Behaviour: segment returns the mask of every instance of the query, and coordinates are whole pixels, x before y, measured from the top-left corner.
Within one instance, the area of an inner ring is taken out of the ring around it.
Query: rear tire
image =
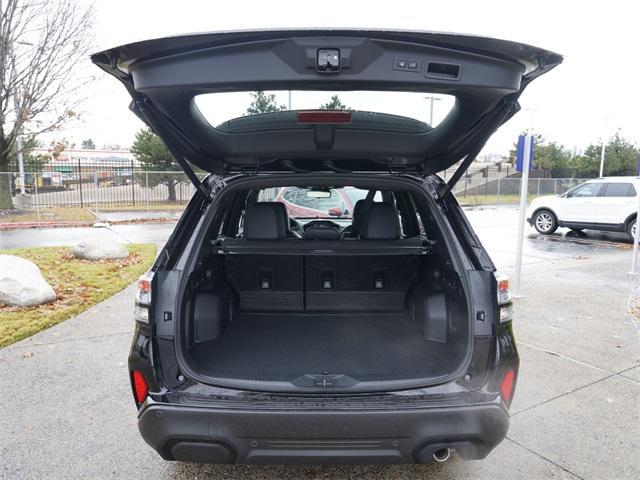
[[[547,210],[540,210],[536,212],[533,218],[533,224],[536,230],[540,233],[544,235],[548,235],[553,233],[557,230],[558,226],[557,220],[555,216],[551,211]]]
[[[637,223],[635,218],[634,218],[628,222],[626,230],[629,240],[633,243],[635,239],[635,233],[636,225]]]

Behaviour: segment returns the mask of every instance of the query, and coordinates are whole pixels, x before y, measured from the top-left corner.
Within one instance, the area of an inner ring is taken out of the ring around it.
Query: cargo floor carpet
[[[361,381],[427,377],[446,374],[451,365],[451,346],[441,343],[424,340],[422,330],[403,313],[349,314],[272,313],[266,314],[242,313],[233,320],[219,339],[203,343],[193,348],[191,354],[197,369],[209,376],[240,379],[282,381],[291,380],[305,374],[342,374],[351,376]]]

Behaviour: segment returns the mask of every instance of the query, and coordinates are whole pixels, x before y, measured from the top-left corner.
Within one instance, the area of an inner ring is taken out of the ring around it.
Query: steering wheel
[[[313,220],[304,225],[304,229],[312,228],[316,227],[325,228],[333,228],[338,230],[342,229],[340,225],[332,221],[328,220]]]

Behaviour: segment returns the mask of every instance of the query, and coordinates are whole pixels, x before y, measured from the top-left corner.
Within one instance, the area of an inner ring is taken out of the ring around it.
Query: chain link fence
[[[57,172],[26,172],[23,181],[18,173],[0,173],[0,227],[21,224],[62,224],[93,223],[97,221],[126,221],[172,219],[177,218],[196,190],[184,173],[134,170],[95,169],[91,171],[65,173]],[[516,205],[519,200],[521,178],[506,175],[506,169],[479,169],[462,177],[453,190],[461,204],[468,206],[491,205]],[[542,195],[560,194],[581,183],[587,179],[557,178],[530,178],[528,187],[529,199]]]
[[[452,190],[460,203],[467,206],[490,205],[518,205],[522,181],[520,177],[499,177],[463,176]],[[589,179],[565,178],[528,178],[528,195],[529,201],[537,196],[561,194]]]
[[[22,177],[17,173],[0,173],[0,224],[10,222],[40,223],[77,222],[88,222],[119,217],[112,214],[119,211],[121,219],[152,218],[161,218],[165,212],[172,218],[183,209],[196,190],[183,172],[94,170],[96,171],[68,174],[56,172],[28,172]]]

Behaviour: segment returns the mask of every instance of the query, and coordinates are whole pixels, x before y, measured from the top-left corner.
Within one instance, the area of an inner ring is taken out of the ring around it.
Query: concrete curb
[[[91,227],[97,222],[93,221],[84,221],[82,222],[38,222],[4,223],[0,223],[0,231],[5,230],[33,229],[34,228],[58,228],[81,227]],[[147,224],[171,223],[177,221],[177,218],[154,218],[152,219],[136,219],[130,220],[110,221],[109,225]]]

